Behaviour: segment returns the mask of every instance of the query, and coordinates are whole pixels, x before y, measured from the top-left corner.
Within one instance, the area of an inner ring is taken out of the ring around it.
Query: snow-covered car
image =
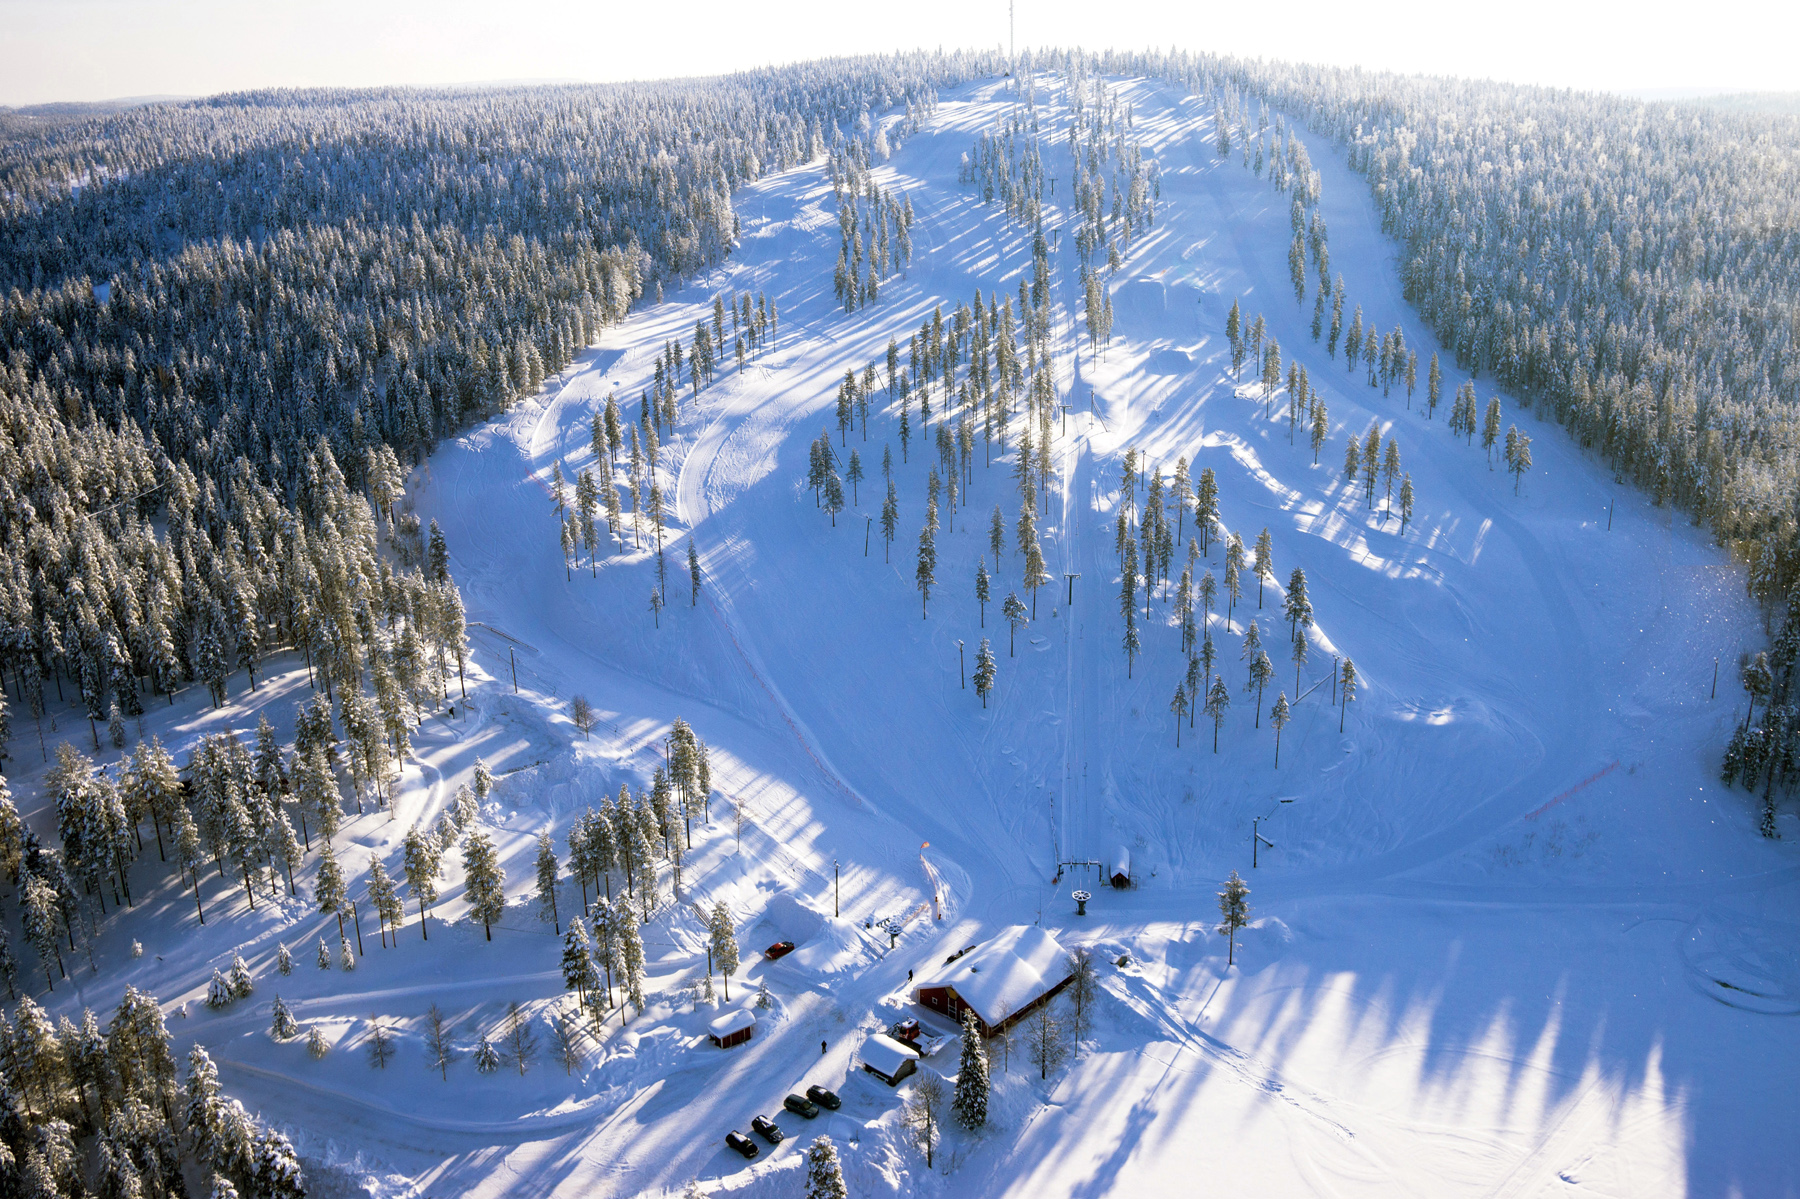
[[[835,1092],[821,1086],[815,1085],[808,1088],[806,1094],[807,1098],[822,1107],[835,1111],[841,1107],[841,1100]]]
[[[764,955],[766,960],[776,960],[795,950],[795,943],[790,941],[779,941],[768,947]]]
[[[778,1144],[785,1138],[781,1129],[768,1117],[759,1115],[752,1119],[752,1128],[754,1132],[761,1136],[771,1144]]]
[[[795,1114],[800,1115],[810,1120],[816,1118],[820,1112],[820,1106],[810,1098],[791,1092],[784,1100],[783,1104],[785,1109]]]
[[[918,1040],[923,1032],[918,1019],[908,1018],[893,1025],[888,1034],[896,1039],[907,1042],[914,1042]]]
[[[738,1131],[734,1130],[727,1134],[725,1140],[727,1145],[747,1159],[753,1159],[758,1155],[759,1149],[753,1140]]]

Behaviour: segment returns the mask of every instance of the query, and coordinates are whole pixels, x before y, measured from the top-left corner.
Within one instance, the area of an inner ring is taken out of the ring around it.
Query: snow
[[[876,175],[907,190],[920,214],[913,269],[849,317],[832,302],[836,210],[819,163],[764,180],[733,197],[745,238],[729,265],[633,315],[534,398],[445,445],[411,480],[418,513],[442,526],[471,617],[470,699],[418,729],[394,811],[351,817],[336,845],[357,896],[370,853],[394,865],[407,827],[435,819],[482,757],[499,779],[481,823],[497,844],[512,901],[491,942],[468,920],[455,853],[424,941],[415,909],[386,949],[365,907],[357,971],[317,970],[312,947],[338,929],[310,908],[311,858],[291,900],[205,877],[206,925],[151,853],[133,870],[134,909],[108,915],[94,957],[43,999],[56,1015],[111,1009],[128,983],[162,998],[178,1050],[207,1044],[230,1093],[297,1136],[307,1171],[330,1194],[632,1196],[702,1184],[711,1195],[793,1195],[803,1141],[839,1126],[852,1195],[962,1197],[1189,1194],[1197,1172],[1251,1195],[1800,1195],[1792,1013],[1800,1009],[1800,821],[1784,806],[1778,842],[1757,836],[1753,801],[1716,785],[1717,750],[1744,709],[1732,664],[1766,637],[1736,565],[1686,520],[1619,485],[1554,426],[1508,400],[1506,417],[1536,439],[1521,495],[1473,449],[1325,356],[1287,282],[1287,198],[1212,148],[1212,107],[1147,80],[1114,80],[1163,176],[1157,223],[1115,277],[1116,334],[1100,361],[1084,346],[1069,239],[1055,254],[1059,386],[1072,414],[1054,446],[1059,483],[1040,519],[1052,586],[1009,657],[1002,627],[980,625],[971,583],[992,505],[1017,513],[1009,459],[977,468],[968,507],[945,517],[931,619],[922,619],[911,571],[930,455],[901,463],[890,414],[871,414],[864,499],[832,529],[804,488],[807,443],[829,424],[836,381],[978,287],[1015,296],[1029,241],[955,183],[959,155],[1009,108],[1002,82],[957,90]],[[1212,620],[1234,704],[1215,753],[1203,717],[1176,749],[1167,701],[1183,665],[1169,608],[1157,599],[1131,676],[1120,652],[1111,528],[1125,449],[1217,471],[1224,522],[1249,537],[1270,528],[1279,582],[1303,565],[1319,623],[1306,685],[1347,653],[1364,681],[1341,732],[1328,686],[1296,704],[1276,769],[1269,727],[1253,728],[1237,647],[1251,616],[1278,635],[1281,586]],[[468,1049],[519,1001],[545,1046],[561,994],[560,939],[527,899],[538,831],[556,836],[599,795],[646,786],[676,716],[711,746],[717,792],[694,834],[681,897],[647,925],[649,1011],[606,1021],[581,1065],[475,1074]],[[855,1067],[867,1037],[909,1014],[918,972],[1009,925],[1094,948],[1101,992],[1080,1058],[1046,1081],[1016,1052],[996,1056],[990,1126],[976,1137],[951,1129],[935,1172],[904,1137],[897,1093]],[[783,314],[778,342],[701,393],[661,452],[673,507],[671,601],[657,628],[646,606],[655,556],[627,551],[566,579],[545,487],[553,464],[589,466],[588,421],[613,390],[632,417],[657,353],[731,290],[767,290]],[[1302,133],[1322,177],[1332,265],[1367,318],[1430,354],[1365,188],[1329,144]],[[1233,297],[1260,313],[1330,404],[1333,432],[1318,466],[1253,387],[1233,388],[1221,330]],[[286,734],[309,691],[304,661],[284,654],[255,691],[215,712],[196,687],[144,719],[182,761],[198,736],[270,717]],[[718,1013],[685,994],[708,966],[699,904],[726,903],[746,947],[729,1002],[770,990],[752,1042],[721,1055],[702,1036]],[[1341,486],[1342,444],[1377,419],[1397,438],[1421,499],[1406,533]],[[747,1166],[721,1138],[813,1082],[840,1089],[845,1108],[827,1124],[777,1114],[789,1138]],[[54,837],[33,724],[15,709],[10,784],[34,829]],[[882,441],[894,448],[902,527],[890,563],[853,525],[879,508]],[[960,683],[956,642],[994,638],[1001,673],[987,709]],[[1232,869],[1249,881],[1252,916],[1228,968],[1214,896]],[[323,1060],[267,1035],[275,993],[334,1044]],[[426,1061],[421,1020],[434,1003],[453,1021],[460,1053],[444,1082]],[[1066,96],[1045,76],[1046,161],[1066,200]],[[252,966],[256,993],[216,1013],[200,1002],[235,950]],[[1060,861],[1097,859],[1125,849],[1138,889],[1115,892]],[[376,1016],[390,1021],[398,1056],[380,1071],[361,1052]],[[73,705],[45,719],[46,744],[88,733]],[[706,576],[697,606],[681,584],[690,534]],[[576,692],[600,709],[590,738],[566,717]],[[36,967],[8,915],[24,984]],[[908,918],[896,947],[868,924]],[[758,951],[779,938],[800,948],[772,963]],[[272,968],[284,940],[297,961],[288,978]],[[1271,842],[1250,867],[1251,820]],[[1009,552],[995,596],[1019,586]],[[1466,380],[1444,355],[1446,396]],[[1070,889],[1096,891],[1078,918]]]
[[[916,999],[927,988],[948,987],[989,1026],[996,1026],[1065,981],[1069,974],[1065,948],[1047,931],[1036,926],[1019,925],[1004,929],[966,954],[919,978],[911,991]]]

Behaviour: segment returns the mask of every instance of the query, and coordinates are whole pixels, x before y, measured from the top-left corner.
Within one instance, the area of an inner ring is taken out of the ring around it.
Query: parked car
[[[795,950],[795,943],[783,940],[769,946],[765,953],[765,960],[776,960]]]
[[[893,1025],[889,1034],[896,1039],[912,1043],[921,1036],[922,1030],[918,1020],[909,1017]]]
[[[810,1120],[817,1117],[821,1111],[819,1105],[810,1098],[797,1094],[790,1093],[784,1100],[784,1108],[793,1113],[804,1117]]]
[[[781,1129],[768,1117],[759,1115],[752,1119],[752,1127],[754,1132],[761,1136],[771,1144],[778,1144],[785,1138]]]
[[[725,1139],[728,1146],[742,1155],[745,1159],[752,1159],[758,1156],[759,1150],[754,1141],[740,1132],[733,1130],[727,1134]]]
[[[808,1088],[806,1095],[808,1099],[825,1108],[835,1111],[841,1107],[841,1101],[835,1092],[821,1086],[815,1085]]]

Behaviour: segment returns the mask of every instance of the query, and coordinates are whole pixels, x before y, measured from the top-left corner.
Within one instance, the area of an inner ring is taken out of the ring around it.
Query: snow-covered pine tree
[[[1358,677],[1352,661],[1346,657],[1341,665],[1340,678],[1340,734],[1344,728],[1344,720],[1348,702],[1352,702],[1357,688]]]
[[[231,988],[227,977],[218,969],[214,967],[208,989],[206,1005],[215,1010],[221,1010],[229,1006],[233,999]]]
[[[478,1071],[483,1074],[491,1074],[497,1071],[503,1063],[499,1052],[485,1034],[479,1042],[474,1055],[475,1064]]]
[[[309,1029],[307,1040],[307,1050],[310,1056],[316,1060],[322,1059],[328,1052],[330,1046],[319,1026],[315,1025]]]
[[[492,840],[483,832],[478,830],[468,834],[464,841],[465,894],[469,904],[471,917],[483,922],[486,939],[491,942],[491,928],[503,917],[505,909],[504,873]]]
[[[835,1145],[829,1137],[821,1135],[814,1140],[806,1151],[806,1175],[804,1199],[848,1199],[848,1191]]]
[[[347,900],[345,880],[331,844],[328,840],[321,848],[314,887],[315,904],[321,913],[328,914],[337,912],[345,907]]]
[[[724,999],[729,1003],[729,978],[739,966],[739,949],[731,914],[722,901],[715,903],[709,918],[709,938],[713,962],[720,972],[724,988]]]
[[[415,824],[408,832],[404,840],[404,873],[407,884],[417,901],[422,939],[428,940],[428,931],[425,921],[426,906],[437,898],[436,876],[439,869],[439,847],[436,839],[425,834]]]
[[[976,665],[972,677],[978,694],[981,698],[985,710],[987,704],[987,697],[993,691],[997,676],[997,665],[988,639],[983,637],[976,656]]]
[[[1277,769],[1279,765],[1279,754],[1282,731],[1289,722],[1291,712],[1285,691],[1278,693],[1278,698],[1273,706],[1271,714],[1272,725],[1276,733],[1276,739],[1274,764]]]
[[[547,831],[540,833],[536,863],[537,896],[540,920],[546,915],[551,916],[556,932],[560,935],[560,918],[557,899],[557,891],[560,869],[553,843]]]
[[[330,951],[322,935],[318,941],[318,945],[316,957],[316,963],[319,969],[328,970],[332,969]]]
[[[253,993],[254,984],[250,969],[240,953],[234,952],[231,967],[227,977],[233,999],[247,998]]]
[[[991,1087],[988,1061],[984,1041],[972,1010],[964,1008],[961,1035],[961,1054],[952,1103],[953,1110],[964,1127],[973,1130],[985,1124]]]
[[[272,1003],[272,1022],[270,1032],[275,1039],[284,1041],[289,1040],[298,1035],[299,1027],[290,1010],[278,994]]]
[[[1250,890],[1234,869],[1226,882],[1224,890],[1218,893],[1221,921],[1217,928],[1218,934],[1228,936],[1228,966],[1234,964],[1235,954],[1235,933],[1247,925],[1250,908],[1245,900]]]
[[[278,950],[276,960],[276,966],[279,973],[284,976],[291,975],[293,964],[291,953],[284,942],[278,944]]]
[[[1230,707],[1230,690],[1225,685],[1221,676],[1215,675],[1205,703],[1205,710],[1213,722],[1214,730],[1214,752],[1217,753],[1218,735]]]

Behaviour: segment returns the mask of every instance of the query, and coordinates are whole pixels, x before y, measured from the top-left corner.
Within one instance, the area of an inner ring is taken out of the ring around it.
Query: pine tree
[[[404,919],[404,907],[394,881],[387,873],[379,856],[371,855],[369,866],[367,887],[372,904],[375,908],[382,931],[383,944],[386,944],[386,931],[390,928],[395,930],[397,944],[398,930]]]
[[[1273,576],[1272,541],[1269,530],[1265,527],[1258,537],[1255,544],[1254,570],[1259,584],[1258,604],[1259,610],[1263,605],[1263,587]]]
[[[293,965],[292,955],[285,943],[279,943],[276,962],[277,972],[286,977],[291,974]]]
[[[1289,722],[1291,715],[1291,710],[1285,692],[1278,693],[1278,698],[1272,709],[1271,718],[1276,734],[1275,759],[1275,768],[1279,767],[1279,754],[1282,732]]]
[[[213,969],[205,1002],[208,1007],[218,1011],[229,1006],[233,999],[230,985],[225,975],[218,968]]]
[[[322,1031],[318,1026],[314,1025],[309,1030],[307,1040],[307,1051],[312,1058],[319,1060],[326,1056],[330,1047]]]
[[[1352,661],[1346,657],[1341,665],[1340,678],[1340,734],[1344,728],[1344,719],[1348,703],[1353,701],[1358,681],[1358,677]]]
[[[982,638],[976,657],[976,666],[972,677],[978,694],[981,698],[985,710],[987,704],[987,697],[993,691],[997,676],[997,666],[988,638]]]
[[[964,1127],[973,1130],[985,1125],[991,1088],[988,1059],[979,1026],[972,1010],[965,1008],[962,1016],[961,1054],[951,1107]]]
[[[366,1051],[372,1068],[384,1069],[395,1053],[393,1037],[382,1020],[376,1018],[371,1025]]]
[[[695,540],[691,534],[688,539],[687,559],[690,578],[691,592],[690,606],[696,606],[701,587],[701,568]]]
[[[253,993],[254,984],[250,969],[240,953],[234,952],[231,967],[227,977],[233,999],[247,998]]]
[[[712,960],[720,972],[725,992],[725,1000],[729,1003],[729,979],[739,966],[739,950],[731,914],[722,902],[716,902],[709,918],[709,938],[712,954]]]
[[[434,838],[428,837],[415,825],[407,833],[404,842],[404,875],[418,905],[422,939],[428,940],[428,931],[425,921],[426,906],[435,901],[437,895],[436,878],[439,868],[439,847]]]
[[[278,994],[272,1003],[272,1015],[271,1036],[278,1040],[289,1040],[298,1035],[299,1027],[289,1008]]]
[[[1170,709],[1175,719],[1175,738],[1176,748],[1180,746],[1181,721],[1188,710],[1188,698],[1185,684],[1178,683],[1170,704]]]
[[[480,1040],[474,1055],[475,1066],[480,1074],[491,1074],[497,1071],[503,1063],[499,1052],[488,1038],[484,1036]]]
[[[536,865],[537,896],[540,920],[546,914],[551,916],[556,932],[560,935],[560,919],[557,898],[557,888],[560,869],[553,844],[547,831],[539,835]]]
[[[317,967],[321,970],[330,970],[332,961],[329,949],[321,935],[318,942],[316,961]]]
[[[315,904],[321,913],[328,914],[339,912],[347,906],[346,883],[332,846],[328,842],[321,848],[314,889]]]
[[[936,522],[936,503],[933,499],[928,505],[928,519],[920,534],[915,580],[922,597],[922,619],[927,619],[930,590],[935,584],[936,555],[934,529]]]
[[[1517,431],[1516,426],[1509,426],[1506,436],[1505,449],[1505,457],[1507,468],[1515,477],[1515,495],[1519,495],[1519,489],[1523,474],[1529,470],[1532,464],[1530,447],[1532,438]],[[1403,492],[1403,509],[1409,508],[1408,497]]]
[[[1489,469],[1493,469],[1493,456],[1492,451],[1501,434],[1501,424],[1503,417],[1499,396],[1494,396],[1490,400],[1483,422],[1482,433],[1484,450],[1487,456]]]
[[[828,1136],[820,1136],[813,1141],[806,1151],[806,1177],[804,1199],[848,1199],[848,1193],[835,1145]]]
[[[975,594],[978,601],[980,627],[985,627],[985,606],[991,597],[990,580],[983,560],[978,559],[977,572],[975,586]]]
[[[474,831],[466,837],[464,845],[465,891],[472,917],[482,922],[487,941],[491,941],[491,928],[503,917],[505,909],[504,874],[492,841],[484,832]]]
[[[561,967],[566,991],[576,991],[579,1003],[589,1004],[599,987],[599,980],[593,959],[590,942],[584,921],[572,918],[570,929],[565,934]]]
[[[1234,869],[1226,882],[1225,887],[1219,894],[1219,907],[1222,921],[1217,928],[1218,934],[1228,936],[1228,966],[1234,964],[1235,952],[1235,933],[1247,925],[1250,908],[1246,901],[1249,889]]]

